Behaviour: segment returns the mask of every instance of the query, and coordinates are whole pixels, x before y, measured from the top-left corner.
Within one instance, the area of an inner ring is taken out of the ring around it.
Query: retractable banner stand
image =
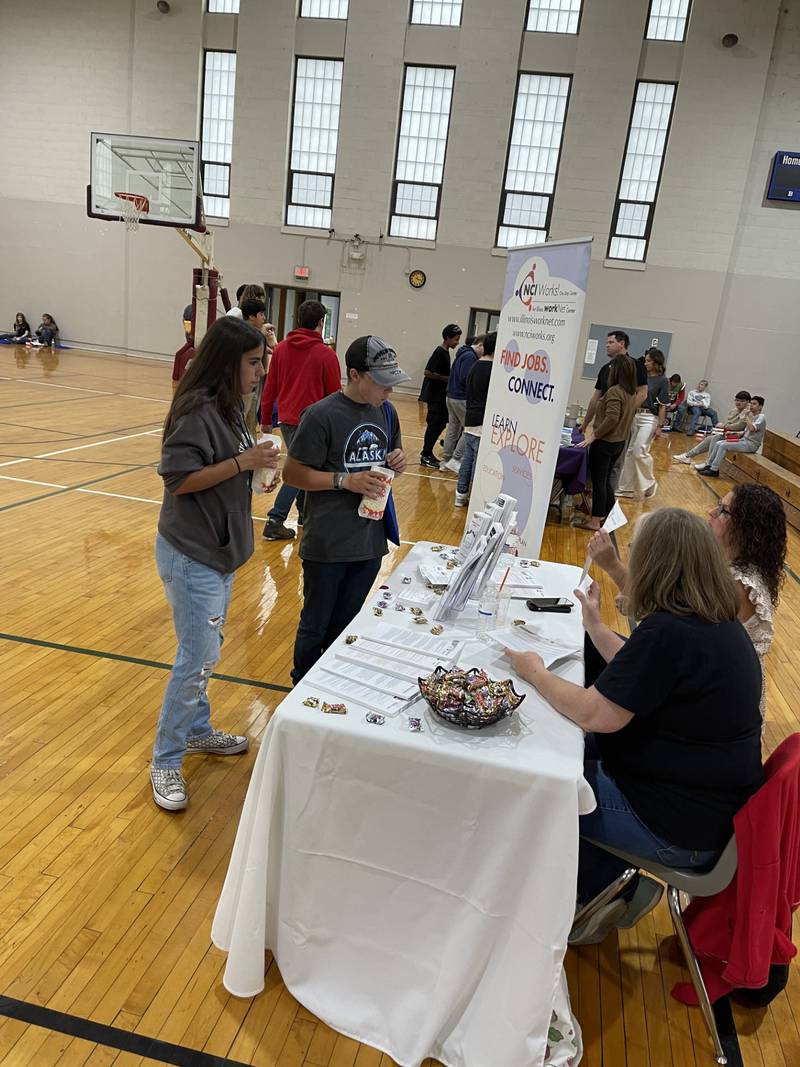
[[[591,260],[591,237],[572,241],[556,242],[510,251],[493,367],[469,507],[470,516],[502,492],[518,500],[519,554],[536,559],[539,554],[577,351]]]

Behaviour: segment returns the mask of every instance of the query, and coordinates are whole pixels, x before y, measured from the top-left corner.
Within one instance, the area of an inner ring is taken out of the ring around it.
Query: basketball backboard
[[[126,205],[134,204],[141,213],[139,221],[143,224],[202,229],[202,197],[199,176],[199,145],[197,141],[152,138],[122,134],[92,133],[90,183],[87,189],[87,212],[90,217],[118,221],[124,218]]]

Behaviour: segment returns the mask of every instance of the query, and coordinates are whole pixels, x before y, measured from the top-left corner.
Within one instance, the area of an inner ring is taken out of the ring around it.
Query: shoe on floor
[[[456,490],[455,497],[455,507],[467,507],[469,500],[469,493],[461,493]]]
[[[615,924],[619,928],[629,929],[635,925],[660,902],[664,889],[663,884],[648,876],[640,874],[634,894],[622,916]]]
[[[420,454],[420,465],[433,469],[440,469],[440,464],[433,455],[428,455]]]
[[[698,471],[702,476],[711,477],[719,477],[719,471],[714,469],[710,465],[702,468]]]
[[[186,809],[188,802],[188,793],[185,781],[180,770],[169,768],[158,768],[151,766],[150,775],[153,797],[156,804],[164,810],[175,811]]]
[[[234,735],[215,730],[207,736],[188,739],[186,746],[187,754],[208,754],[224,756],[242,753],[248,751],[249,741],[247,737],[240,735]]]
[[[268,520],[264,528],[263,537],[268,540],[290,540],[296,537],[296,532],[282,523],[272,520]]]
[[[451,459],[440,465],[440,469],[444,469],[452,472],[457,475],[460,471],[461,463],[457,460],[451,458]]]
[[[625,914],[629,904],[624,900],[617,898],[602,907],[585,923],[581,927],[573,928],[568,937],[569,946],[592,945],[601,943]]]
[[[673,461],[677,462],[682,464],[691,465],[691,459],[687,453],[681,453],[673,456]]]

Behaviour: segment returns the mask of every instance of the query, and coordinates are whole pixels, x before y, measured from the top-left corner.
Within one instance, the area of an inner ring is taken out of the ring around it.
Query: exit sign
[[[308,280],[310,276],[310,267],[305,265],[299,265],[294,267],[294,278],[300,280]]]

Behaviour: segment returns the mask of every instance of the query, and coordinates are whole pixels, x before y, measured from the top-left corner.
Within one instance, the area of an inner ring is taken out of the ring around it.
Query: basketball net
[[[140,218],[144,214],[149,213],[149,197],[140,194],[121,192],[117,192],[113,195],[121,201],[120,219],[125,223],[126,231],[131,233],[138,230]]]

